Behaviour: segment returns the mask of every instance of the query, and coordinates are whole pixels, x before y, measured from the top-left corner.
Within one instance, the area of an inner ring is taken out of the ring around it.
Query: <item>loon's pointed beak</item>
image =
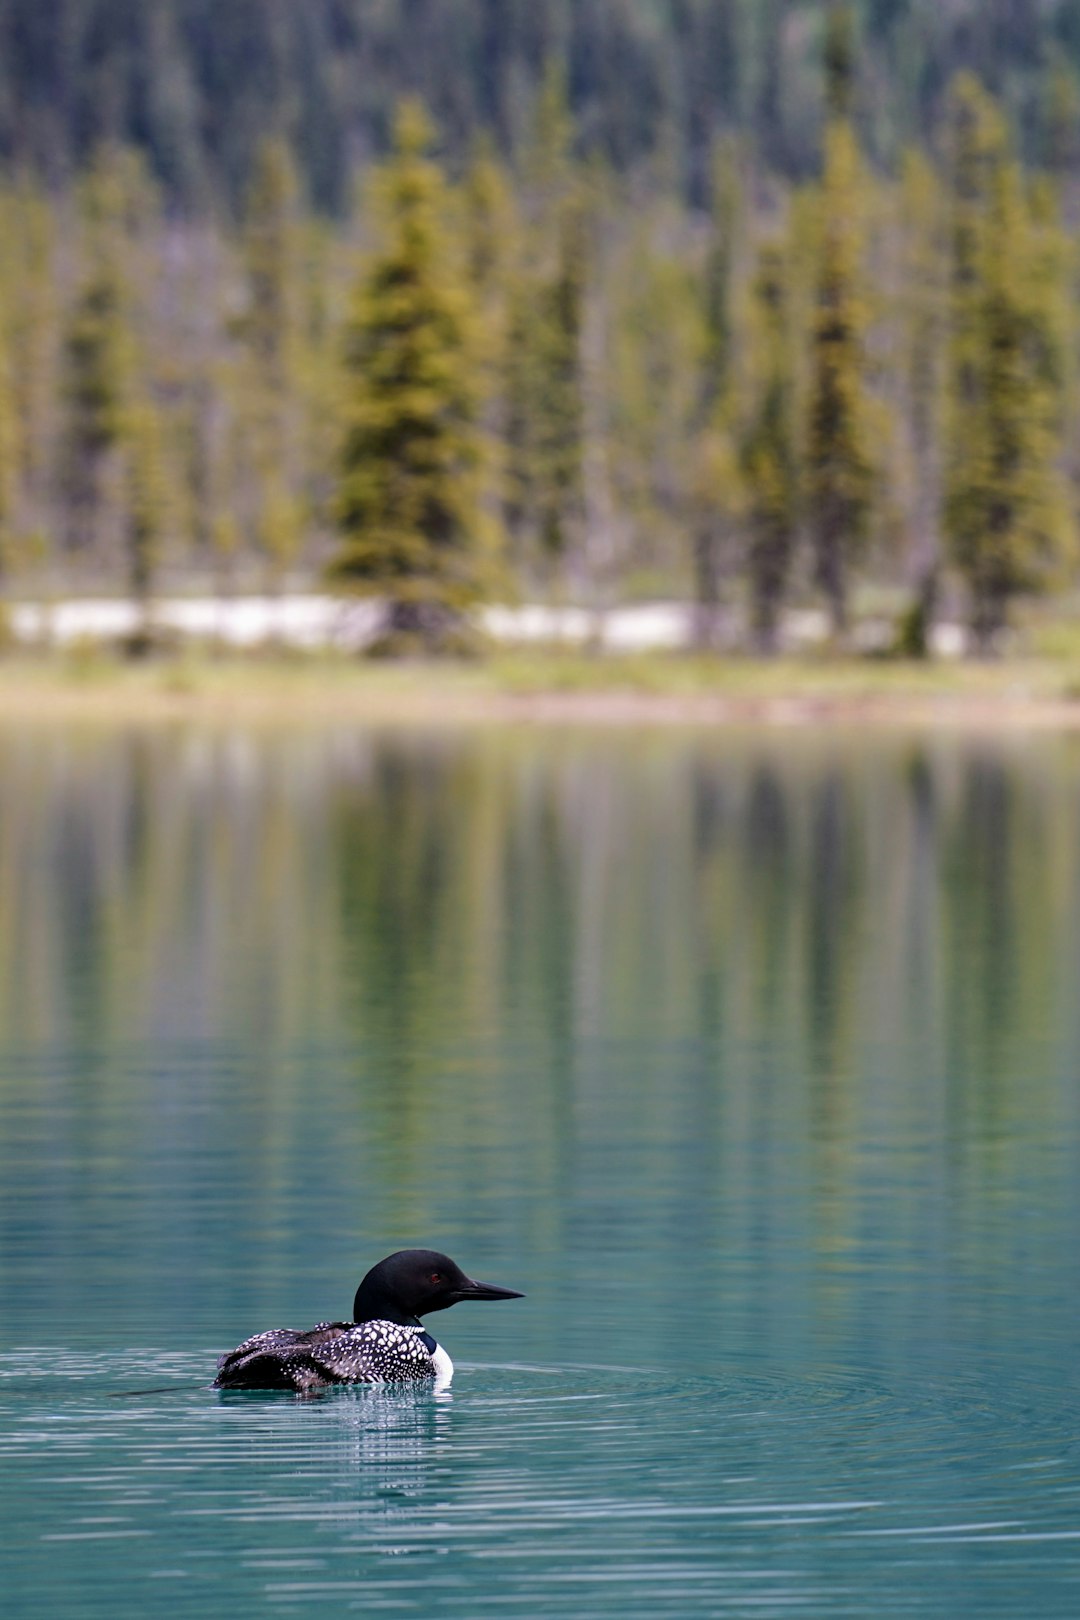
[[[494,1285],[467,1279],[463,1287],[456,1291],[453,1302],[494,1300],[525,1297],[521,1292]]]

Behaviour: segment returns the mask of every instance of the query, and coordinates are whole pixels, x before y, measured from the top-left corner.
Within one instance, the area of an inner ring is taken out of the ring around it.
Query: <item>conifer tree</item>
[[[711,545],[714,529],[726,522],[731,460],[726,435],[710,436],[702,402],[702,371],[708,347],[700,266],[673,231],[670,209],[650,211],[620,242],[620,251],[602,285],[610,303],[606,369],[608,447],[613,506],[623,563],[646,577],[677,577],[682,583],[696,559],[686,546],[695,547],[708,525],[709,555],[717,559],[717,592],[698,591],[707,619],[719,591],[720,548]],[[715,622],[695,623],[701,642],[712,645]]]
[[[8,565],[42,561],[46,551],[47,503],[53,493],[51,425],[57,396],[57,331],[53,261],[55,218],[48,197],[25,181],[4,195],[0,232],[4,236],[2,301],[4,334],[0,354],[0,527]]]
[[[20,476],[24,430],[18,414],[11,358],[12,341],[5,332],[0,339],[0,587],[19,564],[19,536],[17,532],[20,495]]]
[[[899,625],[898,652],[921,659],[929,653],[929,636],[937,602],[941,561],[941,440],[948,253],[944,242],[945,216],[941,179],[922,152],[912,149],[905,154],[901,174],[900,209],[899,281],[895,295],[900,334],[898,386],[904,427],[903,446],[906,453],[902,492],[908,528],[908,572],[913,595]]]
[[[160,415],[152,401],[146,400],[128,403],[123,424],[125,459],[125,548],[128,589],[136,608],[137,620],[134,632],[128,643],[128,652],[136,658],[151,650],[153,644],[152,605],[154,586],[165,522],[165,486]]]
[[[124,391],[127,385],[128,357],[123,308],[123,290],[118,268],[111,258],[103,255],[91,266],[76,297],[66,325],[64,341],[66,429],[64,443],[64,484],[68,547],[79,552],[92,549],[98,537],[99,516],[103,500],[103,477],[106,460],[121,438]]]
[[[704,311],[707,345],[702,370],[702,398],[703,416],[708,417],[718,402],[728,394],[733,380],[734,323],[732,304],[737,265],[736,260],[739,232],[746,227],[743,215],[745,205],[735,151],[730,140],[720,145],[714,154],[712,170],[712,204],[705,270]]]
[[[465,264],[471,295],[478,316],[477,349],[484,373],[485,412],[492,412],[498,400],[504,371],[507,333],[507,296],[512,257],[518,242],[518,224],[508,177],[486,142],[481,144],[473,156],[462,183],[460,198]]]
[[[241,325],[269,385],[281,388],[287,382],[289,353],[295,330],[295,218],[298,202],[298,183],[290,151],[281,138],[267,137],[260,145],[246,211],[245,230],[245,255],[248,289],[248,307]]]
[[[398,114],[395,154],[379,175],[378,198],[385,230],[385,243],[367,267],[357,287],[347,336],[346,365],[349,396],[337,502],[342,544],[329,572],[332,582],[342,590],[384,597],[387,604],[385,650],[444,651],[462,643],[466,610],[484,598],[490,576],[479,478],[478,381],[466,287],[454,274],[445,231],[447,188],[440,169],[427,155],[433,131],[420,105],[406,102]]]
[[[128,258],[135,226],[146,205],[145,177],[135,154],[110,151],[103,155],[85,183],[82,196],[86,234],[86,268],[67,319],[63,338],[65,424],[62,462],[68,547],[77,551],[90,552],[98,545],[107,493],[107,474],[122,441],[133,372],[133,336]]]
[[[535,466],[540,543],[549,557],[563,560],[582,540],[583,502],[583,438],[582,339],[586,282],[586,219],[582,200],[575,196],[565,203],[557,229],[557,255],[553,274],[543,290],[537,321],[539,390],[533,400]]]
[[[239,392],[254,478],[249,502],[254,536],[265,561],[270,584],[276,588],[303,543],[303,513],[297,487],[303,482],[298,462],[303,442],[299,302],[299,184],[289,147],[281,137],[268,137],[260,144],[247,205],[243,243],[248,303],[238,331],[245,341],[247,364]]]
[[[150,647],[150,608],[157,558],[165,527],[166,491],[165,427],[159,402],[146,328],[148,316],[139,299],[148,281],[143,251],[160,229],[155,192],[136,153],[121,150],[104,152],[84,188],[86,271],[76,294],[64,336],[65,389],[64,460],[69,542],[91,550],[96,562],[120,571],[138,610],[138,623],[127,649],[137,655]]]
[[[954,216],[949,409],[945,518],[951,554],[967,583],[971,599],[971,628],[977,651],[992,652],[1006,624],[1010,601],[1018,594],[1041,587],[1059,561],[1069,538],[1062,483],[1055,459],[1059,453],[1063,354],[1061,323],[1064,258],[1052,205],[1044,197],[1040,213],[1009,150],[1004,118],[990,96],[972,76],[962,75],[954,90]]]
[[[511,271],[520,241],[520,226],[508,177],[487,142],[481,142],[474,153],[460,189],[461,233],[470,298],[476,313],[474,350],[476,358],[480,433],[482,501],[491,533],[499,533],[505,495],[505,445],[507,433],[507,390]]]
[[[797,514],[797,468],[792,417],[791,339],[786,282],[787,271],[781,246],[774,241],[761,247],[753,288],[753,333],[759,371],[759,394],[742,439],[740,458],[748,509],[747,565],[754,641],[758,651],[768,654],[776,652],[779,616],[795,547]]]
[[[688,490],[694,597],[694,643],[701,649],[716,648],[721,636],[721,595],[726,553],[735,526],[745,514],[737,436],[738,392],[736,370],[736,339],[737,253],[745,203],[734,149],[727,141],[713,155],[711,229],[706,255],[702,305],[704,339],[692,473]]]
[[[866,543],[871,510],[872,472],[866,436],[866,413],[862,241],[859,217],[859,153],[850,116],[853,71],[851,14],[848,5],[835,5],[830,10],[826,49],[828,118],[821,195],[820,243],[813,327],[806,482],[810,524],[815,548],[817,578],[828,602],[834,635],[843,635],[847,627],[851,568]]]
[[[524,165],[526,184],[526,221],[511,281],[506,379],[506,524],[522,559],[546,577],[572,563],[584,537],[584,398],[583,343],[589,255],[589,220],[584,187],[573,168],[570,149],[572,131],[564,75],[549,66],[538,101],[532,140]]]
[[[574,565],[585,539],[585,372],[583,358],[591,224],[585,186],[572,157],[573,126],[564,71],[552,57],[538,93],[524,167],[523,224],[509,277],[505,378],[505,523],[521,564],[547,582]]]

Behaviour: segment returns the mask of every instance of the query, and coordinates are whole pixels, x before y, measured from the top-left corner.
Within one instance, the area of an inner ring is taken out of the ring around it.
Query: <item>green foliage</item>
[[[252,531],[265,561],[266,582],[275,589],[299,551],[303,530],[302,472],[299,441],[311,406],[305,396],[305,351],[301,317],[303,268],[298,179],[288,146],[278,137],[262,141],[246,206],[242,238],[247,302],[234,328],[243,348],[232,380],[239,435],[252,475],[248,501]]]
[[[133,656],[149,651],[153,641],[150,611],[154,583],[166,521],[166,497],[159,415],[151,402],[145,400],[129,404],[124,421],[125,467],[126,554],[129,592],[142,613],[140,622],[128,646]]]
[[[128,251],[147,199],[143,175],[131,153],[107,152],[82,187],[82,203],[87,246],[86,267],[63,335],[65,428],[63,465],[67,501],[69,547],[88,550],[96,542],[106,496],[105,481],[108,459],[123,437],[132,373],[131,288]]]
[[[806,463],[807,500],[815,550],[817,578],[827,598],[836,635],[846,631],[851,568],[860,556],[868,536],[872,507],[872,470],[867,435],[867,400],[864,337],[866,318],[862,262],[859,157],[852,126],[839,119],[828,128],[821,199],[820,239],[812,345],[812,375]]]
[[[707,343],[702,369],[702,413],[707,416],[727,399],[733,383],[735,328],[733,307],[735,282],[738,269],[739,232],[747,223],[737,151],[729,140],[718,147],[713,159],[711,216],[704,277],[704,309]]]
[[[694,596],[699,644],[715,648],[739,633],[763,649],[784,643],[786,605],[821,589],[840,633],[862,582],[915,603],[903,627],[906,651],[926,651],[935,603],[949,606],[965,580],[978,635],[991,640],[1016,592],[1065,579],[1080,460],[1080,344],[1069,291],[1076,278],[1069,152],[1073,79],[1064,51],[1045,126],[1047,170],[1025,173],[1010,153],[1014,127],[971,81],[954,96],[947,169],[935,149],[911,144],[895,174],[876,160],[864,136],[878,8],[791,9],[768,3],[748,31],[779,48],[776,85],[759,82],[745,106],[792,86],[792,40],[802,40],[832,111],[823,145],[806,142],[802,161],[822,165],[816,182],[791,185],[763,166],[756,137],[699,125],[693,162],[670,131],[653,159],[624,131],[624,163],[595,156],[602,107],[584,118],[558,35],[507,118],[506,140],[464,139],[465,111],[446,133],[446,169],[428,156],[431,133],[414,112],[398,122],[399,147],[346,222],[315,216],[291,146],[264,137],[245,171],[243,216],[167,213],[137,156],[111,149],[71,193],[0,180],[0,569],[38,593],[107,582],[149,599],[162,556],[231,592],[323,577],[390,603],[390,643],[443,647],[460,638],[472,607],[490,595],[551,593],[600,613],[621,598]],[[686,0],[683,21],[706,57],[732,8]],[[504,532],[516,580],[492,567]],[[469,0],[445,0],[461,21]]]
[[[768,242],[761,249],[753,290],[754,340],[759,359],[760,376],[758,398],[748,420],[741,443],[741,469],[748,500],[747,561],[755,642],[759,650],[771,654],[777,647],[779,616],[796,543],[798,473],[792,412],[793,396],[790,359],[791,334],[785,253],[780,243]]]
[[[912,150],[905,155],[901,176],[900,209],[901,246],[899,260],[901,281],[898,289],[901,371],[899,383],[908,442],[908,466],[910,523],[914,531],[914,574],[921,579],[937,567],[936,527],[940,490],[940,450],[944,353],[948,319],[947,298],[948,258],[945,242],[947,213],[941,180],[923,153]]]
[[[564,205],[558,226],[556,263],[548,281],[540,290],[539,307],[534,307],[536,375],[530,403],[533,417],[530,476],[534,487],[540,544],[548,555],[562,557],[580,537],[582,517],[582,426],[581,347],[586,277],[586,223],[580,199],[573,198]]]
[[[385,597],[388,602],[388,637],[402,645],[437,650],[462,637],[464,612],[484,597],[490,579],[478,474],[482,461],[478,431],[479,385],[465,278],[455,275],[440,229],[449,202],[440,168],[426,155],[432,128],[417,103],[405,103],[398,117],[396,154],[378,173],[377,194],[385,232],[385,244],[369,263],[357,287],[347,334],[346,364],[350,387],[338,504],[342,544],[329,573],[337,588]]]
[[[22,431],[16,405],[9,344],[5,342],[0,349],[0,582],[19,562],[20,545],[17,530]]]
[[[853,6],[846,0],[832,0],[827,9],[824,54],[825,82],[825,103],[829,117],[834,120],[845,120],[851,117],[853,111],[855,76],[856,68]]]
[[[523,220],[508,260],[508,328],[505,355],[505,520],[519,564],[545,584],[562,572],[567,558],[580,550],[584,524],[584,438],[583,337],[590,254],[590,225],[586,179],[573,168],[570,145],[572,132],[563,77],[552,68],[543,83],[524,163]]]
[[[85,281],[73,310],[64,342],[68,371],[67,400],[72,414],[71,433],[72,447],[81,458],[90,460],[103,454],[119,437],[123,402],[126,354],[123,321],[123,288],[118,274],[112,265],[101,265]]]
[[[580,542],[582,529],[582,441],[583,411],[581,353],[584,290],[581,216],[569,208],[559,231],[556,262],[550,270],[521,270],[512,289],[507,360],[506,518],[521,564],[546,578]]]
[[[677,231],[669,210],[625,222],[598,296],[604,328],[605,398],[603,448],[623,551],[622,568],[678,577],[682,589],[699,517],[712,515],[718,491],[711,484],[712,465],[703,445],[703,375],[708,343],[700,260]]]
[[[981,7],[973,0],[863,0],[843,8],[829,0],[530,0],[302,0],[230,0],[62,0],[4,0],[0,95],[0,152],[17,168],[53,179],[77,169],[104,139],[138,142],[170,196],[188,208],[242,200],[249,190],[266,130],[287,130],[306,189],[321,209],[344,210],[350,194],[352,153],[386,151],[394,106],[404,93],[418,93],[432,109],[457,163],[482,129],[517,160],[529,145],[531,117],[555,62],[559,65],[578,142],[621,174],[640,172],[662,154],[696,203],[707,195],[710,154],[716,138],[735,129],[749,149],[792,180],[812,173],[820,134],[820,58],[812,44],[825,35],[833,89],[852,88],[850,31],[859,34],[859,79],[875,93],[857,98],[863,145],[889,163],[914,140],[936,135],[945,84],[963,66],[980,70],[1016,111],[1030,154],[1042,155],[1055,127],[1063,79],[1080,65],[1076,0],[1019,0]]]
[[[1045,584],[1058,567],[1072,535],[1059,468],[1063,370],[1063,292],[1068,263],[1052,200],[1030,190],[1009,150],[1004,122],[996,105],[977,81],[965,77],[955,88],[953,303],[945,521],[951,553],[968,584],[972,605],[972,628],[978,647],[991,651],[1005,624],[1011,598]]]
[[[270,385],[280,387],[286,382],[290,346],[296,321],[296,264],[295,221],[298,210],[298,183],[290,151],[281,138],[267,138],[260,147],[247,203],[244,234],[249,303],[239,325]]]

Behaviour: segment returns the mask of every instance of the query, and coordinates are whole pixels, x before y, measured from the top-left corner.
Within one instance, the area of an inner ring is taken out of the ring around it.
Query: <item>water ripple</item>
[[[174,1613],[205,1612],[209,1592],[232,1613],[307,1607],[321,1597],[373,1613],[598,1615],[865,1614],[872,1571],[875,1615],[945,1612],[925,1605],[946,1600],[949,1614],[1008,1614],[1033,1549],[1038,1549],[1044,1615],[1067,1614],[1080,1577],[1077,1476],[1072,1436],[1037,1416],[1031,1390],[1017,1392],[1009,1411],[990,1410],[977,1386],[906,1389],[833,1369],[812,1380],[733,1372],[675,1380],[638,1369],[539,1365],[463,1366],[448,1394],[371,1388],[335,1391],[318,1402],[256,1393],[221,1396],[205,1387],[212,1356],[129,1349],[119,1356],[27,1351],[0,1357],[0,1444],[6,1500],[31,1504],[29,1537],[10,1557],[10,1588],[30,1612],[45,1594],[58,1609],[77,1591],[79,1613],[108,1612],[112,1550],[122,1545],[130,1591],[144,1601],[166,1580]],[[958,1567],[980,1604],[949,1589]],[[994,1587],[981,1583],[979,1559],[994,1556]]]

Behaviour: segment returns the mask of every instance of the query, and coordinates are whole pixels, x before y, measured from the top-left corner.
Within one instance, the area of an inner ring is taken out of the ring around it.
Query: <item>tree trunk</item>
[[[715,528],[705,524],[697,531],[694,543],[694,558],[695,597],[693,620],[693,647],[699,651],[715,651],[719,648],[722,636],[720,538]]]
[[[819,580],[828,606],[831,634],[834,641],[841,644],[846,642],[849,630],[849,618],[847,584],[839,554],[839,548],[834,542],[823,555],[819,569]]]
[[[992,585],[976,586],[973,595],[971,629],[975,656],[982,659],[991,659],[997,657],[1001,650],[1001,637],[1006,625],[1008,600],[1006,592],[998,586]]]
[[[779,650],[779,598],[770,589],[760,589],[755,595],[753,611],[752,638],[753,650],[759,657],[774,658]]]
[[[896,641],[896,651],[901,657],[924,661],[931,656],[930,637],[936,613],[940,583],[937,563],[930,565],[922,574],[915,585],[912,600],[900,619]]]
[[[387,604],[384,631],[369,650],[377,656],[402,657],[468,651],[469,647],[468,627],[461,614],[441,603],[429,601],[392,600]]]

